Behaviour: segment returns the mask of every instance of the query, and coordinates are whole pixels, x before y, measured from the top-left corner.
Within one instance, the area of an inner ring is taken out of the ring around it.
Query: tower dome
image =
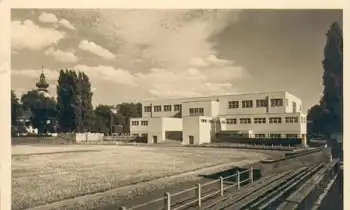
[[[38,87],[38,91],[41,91],[48,92],[47,87],[48,89],[49,85],[46,81],[46,78],[44,74],[43,68],[42,66],[42,71],[40,75],[39,81],[36,84],[37,89]]]

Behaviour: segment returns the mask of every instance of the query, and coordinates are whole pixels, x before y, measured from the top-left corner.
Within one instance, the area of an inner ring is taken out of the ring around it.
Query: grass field
[[[12,146],[12,209],[21,209],[45,204],[94,193],[101,192],[135,183],[147,181],[171,175],[177,174],[224,163],[237,162],[247,159],[253,159],[260,160],[269,156],[261,152],[230,149],[206,148],[168,147],[148,147],[88,145],[58,146],[37,146],[21,145],[23,146]]]

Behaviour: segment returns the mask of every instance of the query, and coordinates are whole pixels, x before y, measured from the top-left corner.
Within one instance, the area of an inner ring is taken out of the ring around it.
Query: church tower
[[[43,65],[42,67],[42,71],[40,75],[39,81],[36,84],[37,90],[39,93],[43,93],[46,97],[51,97],[51,96],[48,90],[49,85],[46,81],[46,78],[44,72]]]

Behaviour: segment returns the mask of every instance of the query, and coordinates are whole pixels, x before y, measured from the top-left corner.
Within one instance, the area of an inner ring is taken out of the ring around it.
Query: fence
[[[165,210],[179,210],[189,206],[196,205],[197,207],[201,207],[204,200],[214,196],[219,195],[222,197],[224,196],[224,192],[233,187],[240,189],[242,184],[252,183],[254,180],[253,167],[249,167],[251,168],[244,171],[238,171],[234,174],[224,177],[220,176],[220,178],[203,184],[197,183],[196,186],[182,191],[178,192],[172,194],[168,192],[165,192],[164,197],[159,198],[139,205],[128,208],[124,206],[120,206],[120,210],[131,210],[138,209],[144,207],[163,201]],[[196,195],[194,199],[190,201],[184,203],[175,207],[172,206],[179,204],[179,202],[172,202],[175,197],[191,191],[195,191]],[[216,185],[220,187],[212,192],[204,193],[201,191],[206,187],[213,185],[214,184],[218,184]],[[236,178],[236,182],[226,187],[224,185],[224,181],[234,177]],[[248,174],[248,178],[244,179],[245,180],[240,180],[243,174]]]

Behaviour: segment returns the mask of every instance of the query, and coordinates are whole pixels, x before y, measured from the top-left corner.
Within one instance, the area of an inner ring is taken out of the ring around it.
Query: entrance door
[[[157,136],[153,136],[153,143],[157,143]]]
[[[189,136],[189,144],[192,145],[194,144],[194,136]]]

